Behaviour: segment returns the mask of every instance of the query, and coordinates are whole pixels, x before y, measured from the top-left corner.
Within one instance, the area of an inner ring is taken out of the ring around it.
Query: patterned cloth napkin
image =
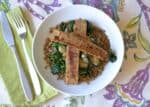
[[[20,82],[16,65],[16,62],[14,58],[13,54],[11,50],[7,45],[4,40],[3,33],[2,35],[1,26],[0,28],[0,73],[1,77],[3,80],[10,97],[11,100],[14,105],[25,106],[33,105],[37,105],[41,104],[46,101],[53,97],[53,96],[57,95],[57,92],[53,90],[50,86],[41,79],[40,80],[42,91],[41,95],[37,96],[34,96],[34,100],[31,102],[26,102]],[[7,11],[7,16],[11,25],[13,33],[14,33],[15,42],[23,67],[28,78],[29,80],[30,78],[27,67],[27,65],[25,61],[25,57],[23,52],[22,50],[22,46],[19,35],[17,35],[16,30],[14,26],[14,24],[11,18],[10,17],[10,13],[13,11],[17,12],[21,17],[23,17],[23,13],[22,13],[20,8],[16,8],[12,10],[8,12]],[[31,53],[32,35],[26,21],[27,35],[27,37],[25,41],[28,52],[30,55],[31,57]]]

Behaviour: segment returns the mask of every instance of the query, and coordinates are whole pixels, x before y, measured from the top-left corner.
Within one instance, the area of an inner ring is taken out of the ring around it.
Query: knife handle
[[[20,60],[15,46],[11,46],[11,48],[13,52],[17,63],[17,67],[19,74],[19,76],[23,90],[25,96],[27,101],[32,101],[33,98],[30,85],[29,86],[29,82],[26,77],[22,66]]]
[[[22,44],[25,56],[27,64],[31,79],[33,84],[34,90],[36,95],[40,95],[41,93],[41,88],[38,76],[36,71],[35,70],[34,66],[27,52],[27,50],[25,45],[25,41],[26,40],[22,39]]]

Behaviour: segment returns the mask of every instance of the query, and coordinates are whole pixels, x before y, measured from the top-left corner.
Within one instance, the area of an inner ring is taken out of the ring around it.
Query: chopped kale
[[[60,24],[60,29],[61,31],[65,31],[65,30],[67,26],[67,24],[63,22]]]
[[[110,51],[109,59],[111,62],[115,62],[117,60],[117,56],[115,54],[111,49]]]
[[[79,75],[87,75],[88,73],[88,69],[86,68],[79,68]]]
[[[75,21],[74,20],[67,23],[67,29],[69,32],[73,32],[74,25]]]
[[[90,35],[93,33],[93,28],[92,24],[88,21],[87,22],[87,34]]]
[[[64,44],[57,43],[53,43],[52,46],[53,49],[54,47],[56,51],[53,53],[49,55],[49,60],[50,60],[52,65],[51,66],[51,71],[54,75],[55,74],[61,73],[65,71],[65,61],[64,61],[62,53],[58,51],[59,46]]]

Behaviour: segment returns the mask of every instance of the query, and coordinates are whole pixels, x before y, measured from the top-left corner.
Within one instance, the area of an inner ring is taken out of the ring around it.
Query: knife
[[[5,13],[3,12],[5,11],[0,11],[0,19],[2,27],[2,31],[3,31],[4,38],[7,44],[11,49],[13,53],[16,60],[17,66],[18,71],[20,80],[21,81],[21,85],[23,89],[24,94],[27,100],[28,101],[32,101],[33,98],[30,85],[29,86],[29,82],[26,77],[22,66],[20,60],[16,49],[14,40],[12,32],[7,18]]]

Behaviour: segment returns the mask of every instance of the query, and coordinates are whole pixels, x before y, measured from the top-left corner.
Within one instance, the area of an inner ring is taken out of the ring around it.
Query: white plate
[[[34,36],[33,49],[32,48],[33,54],[33,60],[36,68],[41,77],[50,85],[54,87],[57,90],[64,93],[77,96],[90,94],[102,89],[112,81],[115,77],[119,71],[120,68],[123,61],[124,53],[124,45],[122,36],[119,29],[118,28],[111,18],[101,11],[89,6],[81,5],[74,5],[62,9],[48,16],[39,27]],[[45,42],[46,39],[49,35],[49,28],[54,27],[62,22],[63,22],[75,19],[79,19],[80,18],[85,19],[91,22],[97,26],[105,30],[108,37],[110,41],[111,47],[116,53],[117,59],[118,60],[114,63],[109,62],[105,67],[105,68],[101,75],[99,76],[94,80],[89,83],[91,84],[84,83],[77,85],[66,85],[63,80],[57,80],[57,77],[52,74],[51,75],[50,69],[45,69],[46,64],[44,60],[44,53],[43,49]]]

